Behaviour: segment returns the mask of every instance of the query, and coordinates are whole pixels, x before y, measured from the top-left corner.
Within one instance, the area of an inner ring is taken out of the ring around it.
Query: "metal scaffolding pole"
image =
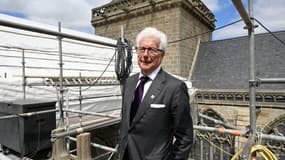
[[[57,109],[49,109],[51,110],[47,110],[34,112],[21,113],[21,114],[14,115],[0,116],[0,120],[12,118],[23,117],[30,117],[30,116],[43,114],[50,113],[58,111]]]
[[[67,136],[75,135],[79,133],[91,131],[95,129],[96,129],[120,123],[121,118],[112,118],[114,119],[110,119],[105,121],[99,122],[95,124],[90,125],[81,127],[75,129],[71,129],[71,130],[67,132],[57,133],[52,133],[51,136],[53,138],[59,138]]]
[[[248,141],[243,150],[243,155],[247,160],[249,157],[249,155],[250,149],[254,143],[254,142],[256,138],[256,89],[257,83],[256,83],[255,64],[255,55],[254,50],[255,46],[254,39],[254,19],[251,19],[252,27],[253,28],[246,28],[248,29],[249,45],[250,66],[250,70],[249,77],[250,75],[249,84],[250,104],[249,103],[250,111],[250,125],[249,136]],[[248,0],[248,3],[249,17],[253,17],[253,5],[252,0]]]
[[[239,130],[229,129],[221,128],[211,127],[203,126],[193,125],[193,128],[196,130],[206,131],[211,132],[215,132],[219,134],[229,134],[235,136],[246,136],[246,132]]]
[[[81,112],[82,110],[82,97],[83,99],[82,94],[82,88],[83,87],[79,86],[79,108]],[[79,113],[80,121],[80,127],[82,127],[82,115],[83,114]],[[81,73],[80,71],[79,76],[81,79]]]
[[[280,141],[285,143],[285,137],[283,136],[271,135],[260,133],[260,139],[265,139],[279,141],[280,143]]]
[[[212,121],[216,124],[218,124],[222,125],[231,129],[239,129],[237,127],[232,125],[219,120],[213,118],[203,114],[199,113],[199,116],[205,119]]]
[[[64,100],[63,93],[64,95],[63,82],[63,68],[62,51],[62,37],[60,36],[58,36],[59,50],[59,71],[60,69],[59,78],[59,104],[60,120],[60,125],[61,127],[64,123],[63,105]],[[61,24],[59,21],[58,26],[59,34],[61,31]]]
[[[56,31],[51,29],[46,29],[30,25],[22,24],[18,22],[14,22],[10,20],[8,20],[0,19],[0,25],[7,26],[5,27],[10,27],[20,29],[34,32],[46,34],[55,36],[65,38],[87,42],[103,45],[111,47],[116,47],[116,43],[109,42],[96,40],[92,38],[80,36],[73,35],[69,33],[65,33]]]
[[[238,136],[245,137],[247,136],[247,132],[242,130],[232,129],[218,128],[214,127],[202,126],[197,125],[193,125],[193,128],[196,130],[211,132],[214,132],[220,134],[228,134],[234,136]],[[285,137],[283,136],[274,135],[264,134],[260,132],[255,133],[260,137],[257,137],[263,140],[267,139],[268,140],[273,140],[283,142],[285,142]]]
[[[261,84],[272,84],[281,83],[285,83],[285,78],[257,78],[258,82]]]
[[[25,51],[26,50],[22,49],[22,80],[23,94],[23,99],[26,99],[26,83],[27,85],[26,80],[26,76],[25,67],[26,69],[25,63],[26,65],[25,58]]]
[[[91,112],[79,110],[65,109],[63,109],[63,111],[68,112],[74,113],[78,113],[82,115],[82,114],[89,115],[97,116],[109,118],[118,118],[118,116],[113,116],[109,114],[99,113],[95,112]]]
[[[245,22],[247,30],[248,29],[252,29],[254,25],[253,24],[253,23],[250,19],[250,17],[246,11],[243,4],[241,0],[232,0],[233,3],[240,15],[244,22]]]
[[[256,138],[256,88],[257,84],[255,70],[255,55],[254,50],[255,46],[254,41],[254,19],[252,19],[253,15],[253,5],[252,0],[248,0],[248,9],[249,13],[247,15],[247,13],[241,1],[242,0],[232,0],[232,1],[236,8],[246,25],[246,29],[248,30],[249,44],[249,56],[250,60],[249,77],[249,89],[250,101],[249,105],[250,109],[250,120],[249,137],[247,142],[243,150],[243,158],[248,159],[250,149],[252,146]]]
[[[117,152],[117,149],[116,148],[112,148],[107,146],[96,143],[91,143],[91,147],[92,146],[96,148],[99,148],[103,150],[113,152]],[[69,139],[73,141],[77,142],[77,139],[73,137],[69,136],[68,137]]]

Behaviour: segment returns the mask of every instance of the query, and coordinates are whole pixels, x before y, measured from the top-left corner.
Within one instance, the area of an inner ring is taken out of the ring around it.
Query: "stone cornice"
[[[199,104],[203,103],[212,104],[217,103],[215,104],[223,105],[221,104],[243,105],[250,102],[249,101],[250,97],[247,89],[200,89],[195,91],[195,96]],[[284,105],[285,101],[285,94],[284,90],[260,90],[256,92],[256,103],[258,107],[281,108],[285,109]]]
[[[215,16],[213,14],[200,0],[118,0],[97,8],[92,9],[92,22],[93,26],[101,25],[115,21],[122,20],[127,17],[129,18],[150,13],[160,11],[158,10],[163,10],[178,6],[181,6],[189,12],[193,12],[195,16],[196,16],[211,29],[214,29]]]

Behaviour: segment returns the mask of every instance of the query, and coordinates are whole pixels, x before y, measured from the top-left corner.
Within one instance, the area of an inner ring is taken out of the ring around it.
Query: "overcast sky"
[[[90,33],[94,33],[91,23],[91,9],[110,2],[112,0],[0,0],[0,13],[10,15],[53,25],[57,25],[60,20],[62,26],[68,28]],[[284,18],[285,12],[285,0],[254,0],[254,17],[256,18],[272,31],[285,30],[285,22]],[[216,17],[216,27],[220,27],[241,18],[233,5],[231,0],[202,0],[215,15]],[[241,22],[213,33],[213,40],[242,36],[247,34],[247,31],[242,29],[245,23]],[[266,32],[264,31],[261,26],[256,29],[256,33]],[[242,1],[247,5],[247,0]]]

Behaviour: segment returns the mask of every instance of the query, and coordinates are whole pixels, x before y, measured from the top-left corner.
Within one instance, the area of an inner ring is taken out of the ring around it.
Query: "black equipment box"
[[[10,101],[0,102],[0,144],[5,147],[20,154],[22,156],[29,154],[35,154],[39,151],[46,149],[51,148],[51,144],[50,137],[51,131],[56,128],[56,115],[55,111],[41,114],[37,114],[30,116],[22,116],[18,114],[37,112],[55,109],[55,101],[25,99],[20,100],[16,100]],[[9,115],[19,115],[16,117],[2,119],[1,117]]]

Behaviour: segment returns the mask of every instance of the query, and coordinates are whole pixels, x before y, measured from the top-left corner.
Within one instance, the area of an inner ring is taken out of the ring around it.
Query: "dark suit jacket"
[[[184,82],[179,80],[168,74],[161,69],[157,76],[153,81],[142,102],[131,124],[129,123],[130,119],[130,110],[139,74],[135,74],[127,79],[124,89],[122,108],[122,118],[120,130],[120,141],[119,154],[122,158],[127,148],[132,160],[187,160],[193,140],[193,127],[189,105],[189,98],[186,86]]]

